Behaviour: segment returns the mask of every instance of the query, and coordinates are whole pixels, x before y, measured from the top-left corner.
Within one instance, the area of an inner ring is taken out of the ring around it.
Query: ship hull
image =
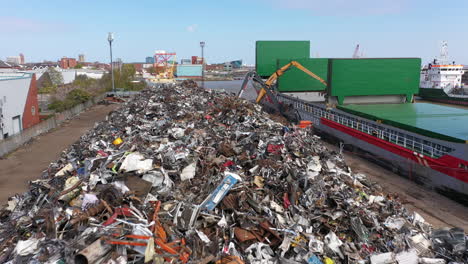
[[[282,94],[277,94],[278,102],[293,108],[299,120],[310,120],[315,130],[323,136],[332,138],[343,143],[347,146],[357,149],[369,154],[370,159],[409,179],[447,196],[464,204],[468,205],[468,156],[468,142],[459,142],[433,138],[400,128],[362,117],[336,109],[328,108],[324,105],[305,101]],[[429,154],[416,148],[418,142],[424,142],[429,145],[433,143],[437,150],[448,149],[439,155]],[[394,134],[398,134],[410,144],[401,144],[401,139],[391,141],[379,132],[390,131]],[[268,109],[272,109],[272,103],[267,100],[263,100],[263,105]],[[379,131],[376,135],[373,130]]]
[[[421,88],[420,87],[418,96],[425,100],[443,103],[457,105],[463,105],[468,106],[468,97],[458,97],[455,95],[450,96],[445,93],[442,89],[424,88]]]
[[[367,153],[370,153],[369,158],[376,162],[397,172],[401,175],[424,186],[434,190],[444,195],[468,205],[468,182],[464,171],[459,171],[458,175],[451,173],[455,168],[451,168],[451,161],[460,159],[453,157],[445,157],[437,159],[433,159],[419,155],[415,155],[412,151],[405,149],[400,146],[384,141],[372,136],[329,120],[322,118],[317,128],[321,131],[347,144],[352,145]],[[448,172],[442,168],[450,168]]]

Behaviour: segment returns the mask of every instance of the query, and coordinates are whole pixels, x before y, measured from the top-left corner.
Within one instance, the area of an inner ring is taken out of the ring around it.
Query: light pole
[[[204,88],[204,63],[205,65],[204,56],[204,52],[205,42],[203,41],[201,42],[200,43],[201,50],[202,62],[202,88]]]
[[[112,43],[114,39],[113,37],[113,33],[111,32],[108,33],[108,38],[110,49],[110,54],[111,70],[112,86],[112,90],[115,94],[114,77],[113,65],[112,54]]]

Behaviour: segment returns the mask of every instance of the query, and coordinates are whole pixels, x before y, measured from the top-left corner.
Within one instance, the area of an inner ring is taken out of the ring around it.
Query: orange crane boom
[[[293,66],[304,72],[315,79],[319,81],[326,86],[328,85],[327,82],[320,77],[313,73],[296,61],[291,61],[291,62],[283,66],[270,76],[265,83],[266,88],[264,87],[263,86],[259,93],[256,100],[257,103],[261,101],[261,100],[267,92],[266,89],[270,89],[271,87],[278,78],[282,75],[292,66]]]

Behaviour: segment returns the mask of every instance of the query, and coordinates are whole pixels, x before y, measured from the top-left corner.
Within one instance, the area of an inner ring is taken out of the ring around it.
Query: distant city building
[[[205,68],[206,71],[223,71],[224,69],[224,64],[208,64],[210,65],[206,65]]]
[[[235,69],[240,69],[242,66],[242,60],[234,60],[236,61],[232,61],[228,63],[231,64],[232,68]]]
[[[77,64],[77,62],[75,58],[70,58],[64,57],[62,58],[61,59],[59,63],[60,67],[60,68],[65,69],[74,68]]]
[[[0,73],[0,140],[7,138],[15,134],[19,133],[24,129],[29,128],[40,122],[37,90],[35,74],[29,73],[11,73]]]
[[[6,61],[8,62],[6,63],[18,65],[21,64],[21,60],[20,56],[10,56],[8,57],[7,57]]]
[[[25,58],[23,53],[20,53],[19,55],[20,59],[20,63],[21,65],[25,64]]]
[[[78,57],[78,61],[81,63],[85,62],[85,55],[83,54],[79,54]]]
[[[154,57],[146,57],[145,62],[148,64],[154,64],[155,62],[155,61]]]
[[[192,63],[191,59],[181,59],[181,64],[191,64]]]
[[[191,59],[191,63],[194,64],[204,64],[203,58],[196,56],[192,56]]]

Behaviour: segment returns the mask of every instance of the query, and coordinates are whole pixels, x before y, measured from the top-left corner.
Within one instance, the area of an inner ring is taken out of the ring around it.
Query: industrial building
[[[77,65],[77,62],[75,58],[70,58],[64,57],[60,60],[59,64],[62,69],[66,69],[73,68]]]
[[[176,70],[177,79],[197,79],[201,78],[202,74],[202,65],[200,64],[180,64],[182,65],[177,65],[177,72]]]
[[[146,57],[145,62],[148,64],[154,64],[155,62],[155,58],[153,57]]]
[[[21,64],[21,57],[19,56],[10,56],[6,58],[6,62],[10,64],[18,65]]]
[[[78,61],[81,63],[85,62],[85,55],[83,54],[79,54],[78,57]]]
[[[18,133],[25,129],[29,128],[40,122],[37,94],[36,78],[35,74],[29,73],[0,72],[0,140],[1,140]]]

